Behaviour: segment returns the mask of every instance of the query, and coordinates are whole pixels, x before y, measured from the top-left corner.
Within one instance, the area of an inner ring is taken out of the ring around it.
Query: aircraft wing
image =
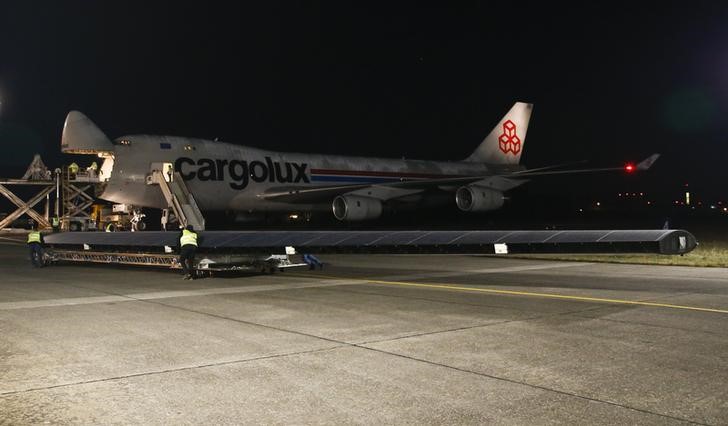
[[[686,254],[698,246],[695,237],[685,230],[653,230],[411,230],[359,231],[304,231],[296,230],[274,231],[201,231],[199,248],[201,252],[249,253],[260,254],[283,253],[287,246],[293,247],[300,253],[408,253],[413,254],[440,253],[547,253],[551,252],[574,253],[614,253],[621,252],[675,254]],[[82,260],[84,255],[93,254],[94,250],[103,251],[105,263],[120,263],[118,250],[123,252],[125,257],[130,253],[153,253],[164,246],[174,246],[178,240],[177,233],[146,231],[137,233],[123,232],[67,232],[51,234],[45,237],[45,241],[53,250],[68,250],[75,254],[72,260]],[[91,252],[84,251],[84,246],[91,246]]]
[[[526,182],[528,178],[548,175],[589,173],[611,171],[643,171],[649,169],[661,154],[654,154],[636,165],[630,165],[618,167],[553,170],[565,166],[560,165],[481,176],[467,176],[436,179],[406,180],[388,183],[368,184],[354,184],[310,187],[296,186],[272,188],[257,196],[267,200],[301,204],[318,202],[331,199],[336,196],[344,194],[353,194],[372,197],[385,201],[414,194],[431,189],[455,190],[453,187],[476,183],[480,185],[504,192],[514,188]]]
[[[608,171],[625,171],[629,172],[640,171],[646,171],[656,162],[660,155],[656,153],[636,165],[630,164],[620,167],[599,168],[581,169],[555,170],[534,169],[515,172],[512,174],[520,176],[538,176],[562,174],[573,174],[588,173]]]
[[[357,184],[309,187],[284,187],[272,188],[257,196],[267,200],[305,204],[330,199],[338,195],[353,193],[378,198],[383,201],[420,192],[429,189],[445,186],[463,185],[494,176],[467,176],[465,177],[403,181],[374,184]]]

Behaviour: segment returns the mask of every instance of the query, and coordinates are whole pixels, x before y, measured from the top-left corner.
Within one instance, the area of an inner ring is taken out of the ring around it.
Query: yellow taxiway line
[[[623,299],[618,299],[567,295],[535,292],[491,289],[490,288],[468,287],[457,284],[433,283],[422,283],[399,281],[380,280],[354,277],[340,277],[321,275],[316,274],[315,276],[309,275],[296,275],[303,278],[313,278],[360,280],[363,283],[369,283],[394,286],[400,286],[461,291],[483,293],[515,296],[532,297],[589,302],[644,306],[695,311],[728,314],[728,310],[662,303],[642,301],[635,301]]]

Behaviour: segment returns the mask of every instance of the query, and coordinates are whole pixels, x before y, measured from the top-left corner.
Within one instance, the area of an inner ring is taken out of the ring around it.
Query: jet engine
[[[333,200],[332,207],[334,215],[338,220],[345,221],[358,221],[375,219],[381,216],[382,212],[382,203],[379,199],[354,195],[342,195],[337,197]]]
[[[456,204],[460,210],[470,212],[481,212],[499,209],[504,203],[504,197],[502,192],[493,189],[475,185],[471,185],[460,187],[456,192]]]

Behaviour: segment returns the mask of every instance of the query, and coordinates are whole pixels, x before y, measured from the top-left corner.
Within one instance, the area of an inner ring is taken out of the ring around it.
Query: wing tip
[[[653,164],[659,159],[660,155],[659,153],[654,153],[644,160],[640,162],[637,166],[637,170],[643,171],[647,170],[652,167]]]

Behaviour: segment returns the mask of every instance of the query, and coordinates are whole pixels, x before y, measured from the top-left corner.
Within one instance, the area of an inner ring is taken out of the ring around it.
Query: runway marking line
[[[467,287],[457,284],[435,283],[420,283],[400,281],[377,280],[373,279],[351,277],[352,280],[357,279],[365,283],[370,283],[395,286],[402,286],[452,290],[485,293],[504,295],[534,297],[591,302],[655,307],[727,314],[728,310],[671,304],[664,303],[619,299],[603,298],[584,296],[577,296],[557,294],[522,291],[493,289],[473,287]],[[337,279],[345,279],[344,277],[340,277],[321,275],[316,274],[316,278]],[[311,278],[311,276],[297,275],[297,276]]]

